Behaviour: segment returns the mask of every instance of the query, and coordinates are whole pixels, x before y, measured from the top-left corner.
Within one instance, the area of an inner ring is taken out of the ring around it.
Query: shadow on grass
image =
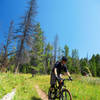
[[[31,100],[41,100],[41,99],[36,97],[32,97]]]

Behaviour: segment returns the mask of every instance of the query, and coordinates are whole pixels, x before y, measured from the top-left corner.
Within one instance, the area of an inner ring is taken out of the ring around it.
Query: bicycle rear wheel
[[[59,100],[72,100],[72,96],[70,92],[68,91],[70,90],[65,89],[63,91],[62,89],[62,94]]]
[[[54,100],[55,98],[55,93],[54,88],[51,92],[51,87],[48,92],[48,100]]]

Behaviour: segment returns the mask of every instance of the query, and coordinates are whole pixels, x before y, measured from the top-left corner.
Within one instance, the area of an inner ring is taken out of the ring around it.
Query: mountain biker
[[[69,73],[67,68],[65,64],[67,63],[67,58],[66,57],[62,57],[61,61],[60,62],[56,62],[52,70],[51,75],[50,83],[51,85],[51,89],[54,88],[57,81],[57,79],[59,83],[60,81],[60,83],[63,82],[61,76],[60,76],[62,72],[65,72],[66,75],[68,75],[70,80],[72,80],[70,73]]]

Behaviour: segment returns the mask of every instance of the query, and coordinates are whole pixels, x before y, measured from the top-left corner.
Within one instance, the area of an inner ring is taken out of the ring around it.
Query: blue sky
[[[81,57],[86,57],[88,52],[88,54],[90,58],[92,54],[100,53],[100,45],[99,47],[100,39],[100,0],[37,0],[38,8],[37,10],[38,12],[36,19],[37,22],[40,22],[42,28],[48,41],[49,41],[52,43],[53,43],[54,37],[57,33],[59,37],[59,44],[63,49],[63,47],[66,43],[69,47],[71,53],[71,50],[75,48],[78,49],[80,58]],[[24,15],[25,7],[27,7],[26,0],[0,0],[0,42],[4,41],[3,40],[4,31],[5,32],[7,32],[10,20],[14,20],[16,25],[17,25],[20,18],[20,17]]]

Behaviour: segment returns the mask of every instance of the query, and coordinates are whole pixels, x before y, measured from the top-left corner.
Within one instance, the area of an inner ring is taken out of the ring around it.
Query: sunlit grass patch
[[[68,81],[65,82],[65,83],[67,87],[70,91],[72,95],[73,99],[74,100],[100,100],[100,94],[99,96],[100,92],[100,85],[98,85],[99,83],[99,78],[85,77],[84,77],[80,75],[72,75],[73,79],[73,80],[72,82]],[[45,76],[36,76],[35,81],[36,79],[37,84],[39,85],[41,89],[47,93],[48,93],[48,90],[50,86],[50,76],[43,75]],[[92,81],[93,83],[90,82]],[[97,82],[98,80],[98,84]],[[93,85],[94,84],[96,85]]]
[[[50,86],[50,75],[35,75],[32,79],[32,75],[30,74],[18,74],[6,73],[8,74],[4,73],[0,73],[0,98],[1,98],[6,94],[9,92],[11,92],[13,88],[16,88],[16,93],[14,99],[15,100],[41,100],[35,88],[35,85],[39,85],[40,88],[47,94],[48,94],[48,90]],[[100,78],[86,77],[82,77],[84,76],[74,74],[73,76],[72,74],[73,80],[72,82],[68,81],[65,81],[66,88],[67,87],[70,91],[72,95],[73,99],[74,100],[100,100]],[[69,77],[64,77],[67,78]]]
[[[5,73],[0,73],[0,98],[1,98],[9,92],[11,92],[13,88],[16,88],[16,93],[14,99],[15,100],[41,100],[39,96],[38,95],[38,94],[35,89],[34,86],[35,85],[34,82],[34,77],[33,79],[31,74],[19,74]]]

